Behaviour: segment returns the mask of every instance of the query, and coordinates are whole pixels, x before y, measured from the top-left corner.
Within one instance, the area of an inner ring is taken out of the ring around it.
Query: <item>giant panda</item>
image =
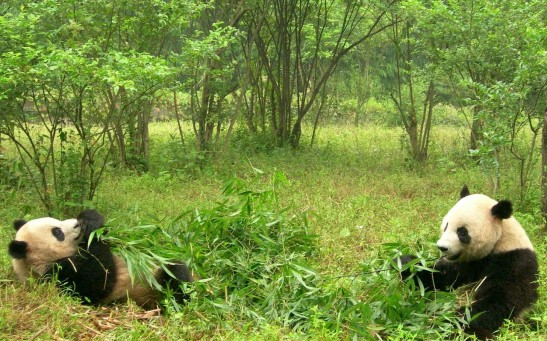
[[[132,284],[127,264],[121,257],[114,255],[108,243],[94,238],[90,242],[90,234],[104,225],[104,217],[94,210],[85,210],[74,219],[60,220],[50,217],[40,218],[28,221],[16,220],[14,226],[16,233],[8,248],[12,260],[14,271],[19,280],[23,282],[30,278],[55,278],[58,285],[69,290],[66,291],[80,298],[83,303],[98,305],[106,304],[116,301],[123,301],[130,298],[143,308],[152,309],[158,306],[162,298],[162,293],[143,281],[137,280]],[[183,282],[192,282],[193,278],[186,264],[179,262],[174,262],[166,266],[171,275],[160,267],[153,273],[159,285],[173,293],[173,297],[180,303],[184,303],[189,297],[180,286]]]
[[[497,201],[483,194],[471,194],[465,185],[460,193],[460,199],[448,212],[441,222],[441,236],[436,245],[444,255],[434,265],[435,272],[418,271],[413,278],[416,283],[418,278],[427,290],[447,290],[474,283],[472,302],[468,308],[472,316],[480,314],[463,328],[466,333],[473,334],[480,339],[490,339],[506,319],[515,319],[538,300],[538,263],[534,249],[526,233],[519,223],[512,215],[512,203],[506,200]],[[411,261],[417,257],[405,255],[400,260],[403,265]],[[402,272],[403,279],[407,279],[412,273],[407,269]],[[463,314],[467,307],[461,307],[459,311]]]

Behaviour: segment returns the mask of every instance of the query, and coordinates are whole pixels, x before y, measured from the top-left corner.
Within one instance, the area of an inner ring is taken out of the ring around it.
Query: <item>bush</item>
[[[289,208],[280,207],[277,196],[277,188],[287,180],[282,173],[274,173],[270,187],[264,190],[252,188],[253,184],[234,178],[226,182],[224,190],[224,198],[211,209],[194,210],[183,215],[179,221],[172,226],[197,273],[205,279],[198,283],[197,288],[201,295],[206,297],[201,308],[218,310],[221,321],[224,313],[234,313],[258,322],[266,321],[292,327],[296,327],[302,324],[307,312],[311,307],[309,302],[317,288],[318,273],[309,265],[308,259],[315,251],[314,237],[309,231],[305,214],[298,212],[293,214]]]

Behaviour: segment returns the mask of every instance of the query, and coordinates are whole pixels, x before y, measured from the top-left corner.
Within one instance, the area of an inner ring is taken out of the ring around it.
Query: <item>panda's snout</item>
[[[444,253],[446,253],[448,250],[448,248],[440,245],[438,245],[439,250]]]

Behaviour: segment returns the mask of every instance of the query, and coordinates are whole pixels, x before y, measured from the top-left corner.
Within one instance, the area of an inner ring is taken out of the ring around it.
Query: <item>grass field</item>
[[[181,251],[204,280],[196,290],[193,301],[180,311],[161,316],[155,311],[144,311],[131,304],[95,308],[83,305],[59,293],[51,284],[16,284],[7,252],[0,253],[0,339],[19,340],[81,339],[172,340],[216,339],[229,340],[332,340],[342,339],[399,340],[443,339],[452,334],[455,340],[466,339],[450,325],[458,298],[453,294],[422,295],[408,290],[389,267],[389,261],[395,254],[396,245],[427,258],[439,256],[435,246],[442,217],[455,202],[462,184],[467,184],[472,191],[493,194],[483,170],[466,157],[466,131],[447,127],[434,129],[429,162],[418,166],[407,160],[402,141],[402,131],[394,128],[334,126],[322,128],[314,148],[265,150],[259,141],[240,137],[228,153],[200,169],[188,161],[169,137],[177,129],[167,123],[156,123],[151,126],[151,172],[140,175],[112,168],[105,175],[94,202],[95,208],[104,214],[113,234],[117,224],[144,226],[147,222],[167,225],[186,210],[207,211],[229,227],[235,220],[221,210],[225,208],[241,213],[239,201],[227,201],[222,193],[228,180],[237,177],[252,194],[254,217],[267,226],[280,226],[279,234],[288,233],[282,244],[273,236],[274,242],[248,249],[238,244],[247,257],[229,259],[220,248],[204,250],[199,257],[188,255],[188,247]],[[10,223],[19,217],[28,219],[45,215],[30,189],[4,186],[0,188],[0,242],[5,248],[14,235]],[[540,285],[540,301],[521,323],[508,323],[499,334],[499,340],[547,339],[547,315],[546,282],[543,276]],[[525,203],[515,202],[516,215],[529,234],[538,254],[541,272],[545,274],[546,234],[541,230],[536,197]],[[516,199],[516,172],[508,161],[498,197]],[[194,219],[184,224],[169,226],[194,228],[206,235],[208,230],[198,230]],[[274,202],[260,199],[263,192],[275,192]],[[280,176],[280,171],[288,181],[272,184],[272,179]],[[270,232],[256,228],[257,235]]]

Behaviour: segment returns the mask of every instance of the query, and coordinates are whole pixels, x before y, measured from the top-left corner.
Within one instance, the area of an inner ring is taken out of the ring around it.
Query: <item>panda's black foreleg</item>
[[[478,313],[482,313],[474,318],[468,325],[463,328],[465,333],[474,335],[480,340],[485,340],[492,339],[495,331],[497,331],[504,321],[503,314],[497,311],[485,311],[478,307],[472,305],[470,308],[470,316],[473,316]],[[463,315],[464,315],[466,307],[463,307],[458,310]]]
[[[90,244],[89,249],[84,249],[80,248],[76,254],[72,256],[58,260],[44,276],[54,278],[57,282],[58,286],[68,291],[67,293],[82,299],[82,303],[95,305],[100,304],[102,300],[110,294],[115,284],[116,278],[116,269],[114,265],[113,255],[108,244],[97,241]]]
[[[182,262],[171,263],[165,266],[169,271],[174,277],[173,277],[165,271],[162,271],[158,279],[159,284],[163,287],[169,290],[175,299],[179,303],[183,303],[187,302],[190,298],[189,292],[185,292],[181,284],[185,283],[189,283],[193,282],[193,277],[190,270],[186,264]]]
[[[480,340],[487,340],[493,338],[493,334],[501,327],[505,319],[509,317],[510,313],[504,314],[505,309],[501,305],[497,306],[491,302],[492,303],[489,307],[486,301],[481,303],[477,302],[476,303],[467,308],[463,307],[458,310],[460,314],[464,315],[466,309],[470,309],[469,313],[471,317],[474,317],[468,325],[464,327],[465,333],[475,335]]]
[[[169,264],[166,266],[176,278],[177,279],[181,282],[193,282],[193,277],[190,270],[186,264],[181,262],[182,263],[177,263]]]
[[[449,262],[441,258],[434,264],[433,269],[436,271],[418,270],[412,278],[418,286],[418,279],[420,280],[426,290],[437,290],[446,291],[452,288],[456,288],[469,282],[464,270],[463,272],[459,263]],[[400,258],[401,264],[404,266],[418,257],[405,255]],[[406,280],[412,275],[412,271],[410,269],[406,269],[401,272],[402,279]]]
[[[463,315],[466,309],[469,309],[470,316],[473,317],[469,325],[464,328],[465,332],[476,335],[479,339],[483,340],[492,338],[494,333],[502,326],[505,320],[513,318],[520,315],[525,308],[530,305],[520,287],[509,282],[501,282],[487,278],[478,284],[475,289],[474,300],[470,306],[460,308],[459,312]]]

